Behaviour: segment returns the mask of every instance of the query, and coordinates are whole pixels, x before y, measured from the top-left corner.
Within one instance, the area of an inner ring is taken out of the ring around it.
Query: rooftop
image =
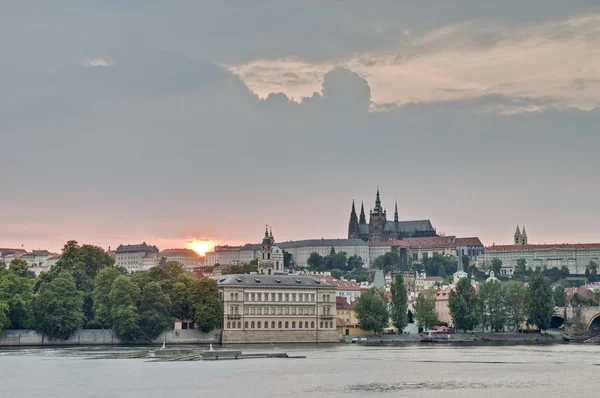
[[[582,243],[572,244],[565,243],[561,244],[540,244],[518,245],[494,245],[486,247],[486,251],[526,251],[537,250],[560,249],[565,249],[569,250],[580,249],[600,249],[600,243]]]
[[[274,275],[232,274],[212,278],[216,279],[219,286],[266,286],[305,287],[314,287],[333,288],[334,286],[321,280],[308,276],[284,275]]]
[[[116,254],[125,253],[144,252],[148,253],[149,252],[153,252],[158,253],[159,251],[157,247],[155,246],[147,245],[144,241],[142,244],[126,245],[119,245],[116,250]]]

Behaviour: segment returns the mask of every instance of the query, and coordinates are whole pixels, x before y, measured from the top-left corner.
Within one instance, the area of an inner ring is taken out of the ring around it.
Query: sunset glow
[[[194,240],[188,243],[187,244],[187,248],[191,249],[198,253],[199,254],[204,256],[206,252],[211,251],[214,247],[216,243],[216,242],[212,240],[206,241]]]

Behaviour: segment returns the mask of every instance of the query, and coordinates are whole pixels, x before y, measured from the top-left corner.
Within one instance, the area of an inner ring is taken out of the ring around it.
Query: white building
[[[142,244],[128,245],[119,245],[115,252],[115,257],[116,265],[123,267],[130,272],[150,269],[153,266],[157,265],[158,258],[157,255],[159,252],[158,247],[149,245],[144,242]]]
[[[198,253],[193,250],[189,249],[166,249],[161,251],[158,255],[159,259],[164,259],[167,261],[176,261],[182,264],[186,269],[190,271],[194,269],[202,266],[202,257]]]
[[[266,229],[261,248],[261,254],[258,260],[258,273],[267,275],[284,274],[284,258],[282,250],[278,247],[274,245],[274,240],[272,230],[270,235],[268,229]]]

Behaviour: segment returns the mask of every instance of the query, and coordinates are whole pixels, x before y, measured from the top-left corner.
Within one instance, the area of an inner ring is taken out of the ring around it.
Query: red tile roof
[[[403,241],[407,243],[412,248],[432,248],[453,247],[456,238],[453,236],[445,236],[443,237],[429,237],[407,238]]]
[[[345,297],[340,297],[336,296],[336,308],[339,309],[352,309],[353,307],[353,305],[349,303]]]
[[[520,245],[494,245],[486,247],[486,251],[529,251],[534,250],[557,249],[567,249],[571,250],[576,249],[600,249],[600,243],[569,244],[563,243],[565,244],[542,244]]]
[[[478,237],[465,237],[463,238],[456,238],[455,241],[455,245],[458,246],[484,246]]]
[[[346,322],[339,318],[336,318],[336,327],[345,327],[347,326]]]

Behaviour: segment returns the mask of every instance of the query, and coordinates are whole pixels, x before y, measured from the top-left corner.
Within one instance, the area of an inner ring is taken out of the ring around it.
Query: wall
[[[0,335],[0,346],[49,346],[72,345],[119,345],[123,344],[112,330],[92,329],[84,329],[77,331],[67,339],[50,339],[45,335],[39,332],[31,330],[4,330]],[[161,344],[166,340],[166,345],[179,344],[219,344],[221,330],[219,328],[208,333],[204,333],[198,330],[171,330],[164,333],[155,341],[151,344]]]
[[[285,330],[262,330],[258,331],[240,330],[223,330],[223,344],[232,343],[317,343],[336,343],[340,341],[340,335],[338,331],[333,328],[328,330],[291,331]]]

